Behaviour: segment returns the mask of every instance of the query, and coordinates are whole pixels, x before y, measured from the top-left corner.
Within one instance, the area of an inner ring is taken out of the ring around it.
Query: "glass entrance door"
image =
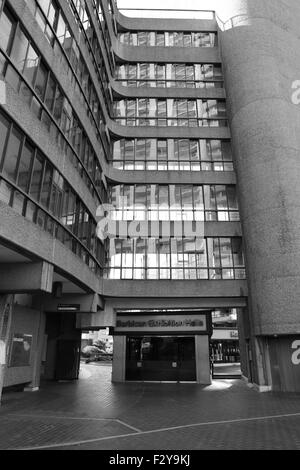
[[[159,381],[196,381],[195,347],[195,338],[184,336],[180,337],[170,336],[147,336],[143,337],[127,337],[126,356],[126,380]]]

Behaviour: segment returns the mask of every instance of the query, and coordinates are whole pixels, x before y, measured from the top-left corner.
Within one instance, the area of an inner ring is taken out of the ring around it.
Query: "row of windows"
[[[225,100],[176,99],[136,98],[138,99],[126,99],[114,101],[114,116],[117,122],[122,125],[133,126],[188,126],[192,127],[203,126],[227,126],[226,111]]]
[[[54,49],[55,53],[60,59],[63,69],[66,70],[76,90],[81,95],[81,104],[84,106],[88,105],[96,120],[96,127],[99,127],[99,114],[101,114],[100,123],[103,119],[100,104],[94,85],[82,54],[62,12],[59,8],[54,0],[26,0],[28,6],[51,45]],[[107,90],[107,77],[102,55],[98,47],[95,52],[96,63],[94,63],[98,79],[103,95],[106,96]],[[54,15],[50,14],[52,10],[55,11],[55,20],[50,21]],[[95,126],[95,124],[90,116],[92,126]],[[64,52],[69,60],[65,58]],[[87,114],[90,114],[87,108]]]
[[[142,87],[171,87],[194,88],[218,88],[223,87],[223,83],[221,66],[210,64],[195,64],[193,65],[179,64],[136,63],[138,64],[131,64],[117,65],[115,73],[116,80],[121,81],[123,86]]]
[[[135,185],[119,185],[111,188],[111,202],[115,209],[111,215],[112,220],[172,220],[221,221],[239,221],[239,215],[236,191],[236,187],[232,185],[166,185],[144,184],[137,184]]]
[[[179,47],[217,47],[217,34],[213,32],[141,32],[134,33],[130,32],[118,33],[118,38],[121,43],[134,46],[157,46],[170,47],[174,46]]]
[[[95,29],[88,10],[85,4],[85,0],[67,0],[75,20],[81,32],[82,32],[97,73],[97,62],[96,58],[101,60],[102,52]],[[100,26],[99,31],[102,36],[102,41],[105,47],[111,69],[113,61],[111,43],[106,23],[103,22],[103,18],[101,2],[93,0],[92,4],[93,10]],[[105,82],[107,81],[107,77],[105,77]],[[104,66],[102,71],[105,71]]]
[[[106,277],[116,279],[185,279],[189,280],[196,279],[245,279],[245,266],[241,238],[236,238],[182,238],[172,239],[166,238],[156,239],[152,238],[146,239],[141,238],[135,239],[116,239],[110,240],[109,249],[109,259],[105,273]]]
[[[113,147],[113,162],[123,162],[129,165],[124,169],[130,169],[129,167],[134,164],[134,168],[141,167],[143,163],[147,162],[147,169],[153,169],[154,164],[159,162],[159,169],[166,167],[166,163],[170,164],[167,168],[174,169],[187,169],[190,163],[193,163],[193,168],[199,170],[199,163],[206,163],[206,169],[210,169],[214,168],[214,164],[222,163],[226,163],[226,170],[232,170],[232,153],[230,141],[225,140],[201,139],[139,139],[122,139],[114,142]]]
[[[100,188],[101,180],[101,169],[98,159],[88,138],[71,105],[51,72],[34,46],[27,38],[20,26],[5,8],[0,18],[0,46],[9,56],[17,70],[26,80],[21,81],[19,75],[11,64],[5,59],[4,55],[0,53],[0,72],[22,97],[27,102],[35,116],[42,121],[52,135],[57,139],[61,149],[67,154],[84,179],[90,190],[95,194],[94,186]],[[103,157],[104,152],[101,146]]]
[[[113,167],[122,170],[155,170],[164,171],[168,170],[173,171],[233,171],[233,167],[231,145],[229,141],[202,139],[198,140],[194,139],[123,139],[113,143]]]
[[[98,23],[99,28],[103,44],[106,50],[106,54],[108,59],[111,72],[114,70],[115,63],[113,50],[110,36],[107,24],[104,17],[103,12],[102,0],[92,0],[92,4],[94,15]],[[113,17],[113,25],[116,30],[115,21]],[[109,1],[108,6],[110,7]]]
[[[93,257],[99,257],[100,243],[96,236],[96,223],[91,214],[69,184],[46,157],[8,117],[1,112],[0,117],[0,171],[2,176],[1,187],[1,199],[13,207],[22,215],[37,223],[53,235],[61,239],[61,235],[54,235],[54,229],[64,236],[69,245],[72,241],[72,235],[82,243],[76,244],[85,248],[84,252],[89,265],[90,259],[87,255],[88,251]],[[63,230],[64,226],[69,231]]]

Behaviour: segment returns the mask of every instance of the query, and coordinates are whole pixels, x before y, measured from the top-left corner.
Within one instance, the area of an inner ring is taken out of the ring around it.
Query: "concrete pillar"
[[[196,377],[197,383],[202,384],[210,384],[211,382],[210,364],[209,347],[209,341],[207,335],[196,335],[195,338],[196,362]]]
[[[5,295],[0,297],[0,405],[1,403],[2,392],[6,367],[7,353],[7,343],[8,341],[10,328],[12,311],[13,295]]]
[[[124,382],[125,380],[126,353],[126,336],[121,335],[119,336],[114,336],[113,360],[112,367],[112,382]]]
[[[24,391],[35,391],[39,390],[41,372],[42,356],[44,349],[45,334],[46,314],[42,311],[40,312],[39,323],[37,342],[37,354],[35,354],[33,362],[32,380],[30,384],[27,385],[24,389]]]
[[[40,262],[30,263],[2,263],[0,266],[0,292],[10,293],[25,292],[42,291],[50,293],[52,292],[53,277],[54,269],[53,265],[44,261]]]
[[[249,310],[251,337],[300,333],[299,305],[300,301],[300,220],[299,216],[300,182],[300,106],[293,103],[293,83],[300,78],[300,59],[299,38],[300,5],[298,0],[283,2],[278,0],[227,0],[217,13],[220,18],[220,40],[229,116],[238,186],[238,192],[246,259],[249,294]],[[255,355],[256,377],[260,385],[268,385],[268,378],[264,366],[265,342],[258,340],[253,349]]]
[[[299,132],[300,118],[300,106],[292,103],[292,82],[300,78],[300,51],[298,45],[298,35],[300,16],[300,6],[298,0],[286,2],[274,0],[230,0],[226,4],[223,29],[220,33],[221,52],[225,77],[228,107],[238,185],[238,191],[245,246],[249,289],[250,315],[253,322],[253,333],[258,335],[295,333],[300,330],[300,318],[297,311],[300,301],[300,223],[299,212],[300,190],[300,136]]]

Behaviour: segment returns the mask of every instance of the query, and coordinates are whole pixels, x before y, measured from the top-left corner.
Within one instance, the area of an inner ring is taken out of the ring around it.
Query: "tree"
[[[98,339],[93,342],[93,346],[95,346],[100,349],[100,350],[105,352],[106,350],[106,343],[103,341]]]

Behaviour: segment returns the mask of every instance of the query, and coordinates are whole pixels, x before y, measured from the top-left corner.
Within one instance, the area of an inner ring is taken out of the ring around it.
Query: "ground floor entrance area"
[[[196,382],[200,384],[211,384],[211,365],[209,341],[212,333],[211,324],[211,312],[202,310],[166,310],[162,311],[156,310],[154,311],[124,312],[118,312],[116,316],[116,325],[114,329],[114,348],[112,378],[113,382],[136,381],[175,382]]]
[[[125,376],[126,380],[159,381],[172,381],[176,382],[187,381],[196,381],[196,367],[195,336],[139,336],[141,337],[128,336],[126,340],[126,372]]]

